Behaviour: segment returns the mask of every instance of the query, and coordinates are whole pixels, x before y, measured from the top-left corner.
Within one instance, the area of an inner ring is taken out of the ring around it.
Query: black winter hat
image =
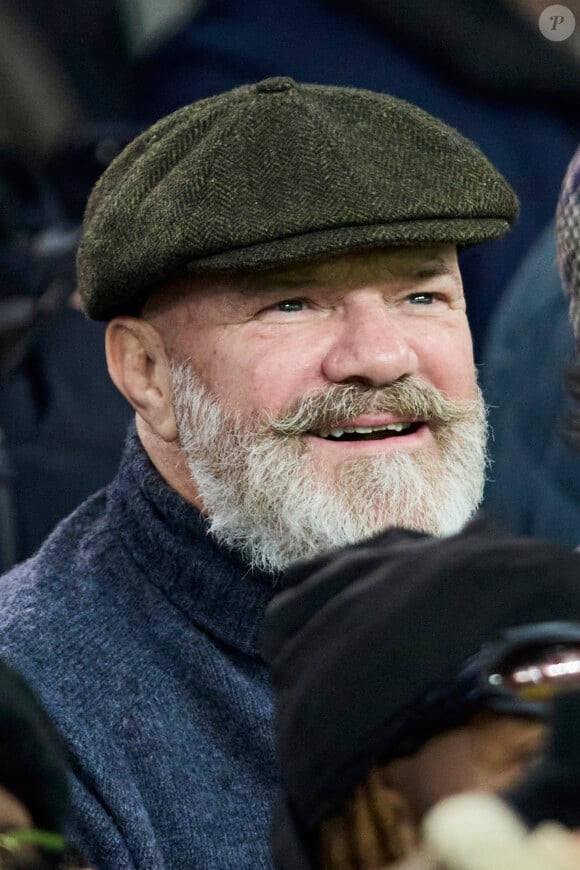
[[[89,197],[77,261],[78,285],[87,315],[104,321],[120,313],[134,313],[152,289],[186,272],[204,273],[256,270],[313,259],[334,252],[390,245],[452,243],[464,246],[503,236],[518,214],[518,200],[512,189],[472,142],[422,110],[392,96],[358,89],[295,83],[291,78],[277,77],[198,101],[165,117],[133,141],[109,166]]]
[[[456,536],[441,540],[419,533],[393,529],[367,541],[295,566],[285,576],[287,587],[272,601],[265,618],[263,652],[271,667],[276,700],[276,737],[283,784],[290,815],[303,830],[314,830],[321,820],[336,811],[372,766],[394,757],[405,733],[405,716],[428,692],[453,679],[468,659],[503,630],[528,623],[580,620],[580,554],[541,540],[518,538],[502,533],[480,520]]]

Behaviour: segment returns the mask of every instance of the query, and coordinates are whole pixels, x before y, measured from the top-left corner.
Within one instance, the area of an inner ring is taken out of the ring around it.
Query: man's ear
[[[118,316],[109,323],[106,333],[106,356],[109,373],[115,385],[153,432],[165,442],[177,441],[177,428],[171,400],[172,396],[169,361],[164,344],[158,332],[149,322],[137,317]]]

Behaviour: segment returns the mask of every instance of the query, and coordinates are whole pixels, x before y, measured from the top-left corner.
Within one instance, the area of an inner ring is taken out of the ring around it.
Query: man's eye
[[[435,295],[431,293],[415,293],[406,298],[413,304],[426,305],[431,305],[435,300]]]
[[[284,300],[276,303],[273,307],[276,310],[284,312],[292,312],[301,311],[303,308],[303,301],[299,299],[291,299],[289,300]]]

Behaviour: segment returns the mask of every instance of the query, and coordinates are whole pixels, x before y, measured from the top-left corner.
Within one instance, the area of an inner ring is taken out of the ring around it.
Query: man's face
[[[254,565],[280,571],[292,560],[358,540],[394,524],[442,534],[455,531],[465,523],[480,499],[483,480],[485,428],[483,408],[475,377],[471,340],[454,246],[394,248],[346,254],[252,276],[195,281],[149,305],[144,314],[160,330],[173,363],[174,400],[180,440],[204,510],[224,543],[245,548]]]

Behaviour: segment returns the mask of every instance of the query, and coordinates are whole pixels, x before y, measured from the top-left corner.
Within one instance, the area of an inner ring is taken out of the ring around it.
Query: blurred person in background
[[[66,0],[53,0],[48,4],[38,0],[4,0],[0,6],[0,79],[2,86],[0,101],[0,143],[16,149],[19,155],[45,160],[76,125],[99,121],[108,123],[123,121],[130,48],[124,17],[122,0],[94,0],[81,4]]]
[[[117,466],[130,417],[130,407],[112,385],[106,371],[103,327],[84,318],[75,299],[74,261],[78,239],[78,213],[44,171],[34,168],[34,163],[7,151],[0,153],[0,564],[3,571],[33,552],[61,518],[112,477]],[[76,188],[77,197],[83,187],[88,195],[88,179],[95,180],[104,166],[90,157],[89,143],[81,152],[80,143],[68,149],[69,183]]]
[[[562,187],[556,219],[546,231],[523,264],[521,272],[495,312],[481,372],[485,395],[490,406],[491,444],[494,461],[491,477],[486,486],[484,505],[486,512],[516,532],[546,536],[571,546],[580,544],[580,464],[578,428],[578,350],[580,339],[580,318],[579,314],[580,276],[578,269],[580,245],[580,148],[569,165]]]
[[[414,854],[421,846],[421,827],[425,814],[445,797],[466,791],[497,792],[516,788],[545,756],[554,697],[580,685],[580,621],[568,622],[580,614],[580,555],[554,544],[534,539],[514,538],[480,522],[443,541],[395,529],[353,547],[299,564],[285,573],[284,586],[266,611],[263,652],[271,664],[276,703],[276,736],[284,789],[273,822],[273,851],[276,870],[380,870]],[[580,788],[574,768],[574,793],[566,806],[551,805],[556,818],[580,821]],[[457,832],[457,847],[470,836],[469,829]],[[518,809],[530,808],[530,794],[517,801]],[[472,822],[473,847],[478,827]],[[557,795],[566,797],[566,781]],[[488,827],[490,856],[494,844]],[[571,762],[579,753],[571,746]]]
[[[114,103],[107,100],[114,70],[119,73],[113,85],[120,100],[120,43],[111,35],[120,22],[113,23],[112,4],[105,0],[90,4],[7,2],[0,5],[0,571],[33,553],[57,522],[93,491],[106,483],[116,469],[130,415],[129,407],[109,383],[103,349],[103,328],[87,320],[75,305],[74,262],[79,227],[89,191],[115,152],[136,133],[115,121]],[[85,70],[78,69],[81,55]],[[107,52],[111,63],[102,63]],[[95,88],[103,98],[97,102]]]
[[[576,344],[577,354],[575,364],[568,381],[569,390],[574,402],[574,412],[571,428],[571,435],[576,449],[580,449],[580,272],[580,146],[569,167],[564,180],[558,206],[556,221],[558,248],[558,263],[564,289],[569,300],[569,313]]]

